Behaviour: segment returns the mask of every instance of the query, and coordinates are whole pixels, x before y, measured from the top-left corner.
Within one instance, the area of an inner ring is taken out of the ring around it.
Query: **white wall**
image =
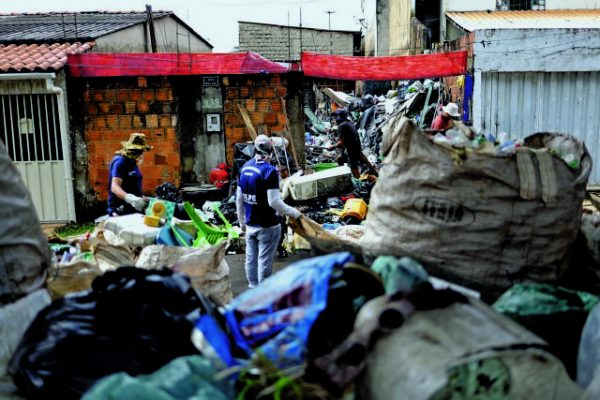
[[[446,11],[473,11],[496,10],[496,0],[442,0],[442,8]],[[600,0],[546,0],[546,10],[563,9],[595,9],[600,8]]]
[[[475,32],[474,49],[474,69],[482,71],[515,72],[546,71],[600,71],[600,29],[508,29],[504,30],[488,30]]]
[[[546,0],[546,10],[571,9],[596,9],[600,8],[600,0]]]
[[[455,11],[475,11],[496,10],[496,0],[442,0],[442,9],[444,12]]]
[[[362,18],[364,18],[364,22],[366,25],[366,29],[363,29],[363,33],[365,46],[364,50],[365,52],[365,56],[375,56],[376,40],[376,29],[377,25],[376,18],[376,4],[377,0],[362,0]]]
[[[476,11],[495,10],[496,8],[496,0],[442,0],[440,19],[440,32],[441,40],[453,40],[449,36],[447,30],[447,23],[445,15],[446,12]]]
[[[210,52],[211,50],[206,44],[191,33],[189,43],[186,28],[171,17],[164,17],[154,21],[155,25],[155,33],[158,52]],[[107,35],[96,40],[96,46],[93,47],[93,52],[143,52],[150,51],[150,43],[149,34],[145,28],[145,24],[139,24],[132,27]]]

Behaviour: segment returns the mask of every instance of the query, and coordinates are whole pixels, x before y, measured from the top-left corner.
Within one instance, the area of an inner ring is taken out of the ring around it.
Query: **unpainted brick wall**
[[[89,79],[83,92],[84,112],[84,134],[87,145],[88,157],[88,174],[89,184],[101,201],[108,197],[108,174],[109,165],[117,150],[121,149],[121,142],[126,141],[133,132],[145,133],[149,144],[155,147],[145,154],[143,163],[140,168],[143,176],[143,190],[145,194],[151,194],[157,186],[165,182],[170,182],[176,186],[180,185],[180,149],[177,137],[178,120],[176,102],[173,96],[173,89],[168,79],[156,77],[120,78]]]
[[[257,133],[263,133],[270,136],[274,133],[287,132],[285,115],[283,107],[286,90],[285,83],[280,75],[263,76],[253,75],[241,77],[228,77],[229,85],[225,87],[224,116],[224,125],[226,138],[227,160],[230,164],[233,160],[233,148],[235,144],[252,140],[238,109],[238,105],[243,105],[251,119]]]

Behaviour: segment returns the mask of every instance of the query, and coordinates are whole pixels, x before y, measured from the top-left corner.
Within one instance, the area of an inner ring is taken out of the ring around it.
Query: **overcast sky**
[[[360,15],[360,0],[195,0],[103,0],[0,0],[0,13],[19,12],[78,11],[145,11],[145,4],[150,4],[154,10],[172,10],[215,47],[212,51],[219,52],[231,51],[238,43],[238,28],[237,21],[248,21],[288,25],[288,11],[291,25],[299,26],[300,6],[302,10],[302,26],[307,27],[328,29],[328,15],[325,11],[335,11],[331,16],[331,30],[361,30],[357,20]]]

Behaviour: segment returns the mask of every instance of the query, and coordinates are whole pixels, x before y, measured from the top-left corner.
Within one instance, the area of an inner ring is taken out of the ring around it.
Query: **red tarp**
[[[387,80],[418,79],[462,75],[466,74],[467,66],[467,51],[452,52],[410,56],[366,57],[327,55],[307,52],[303,52],[301,58],[301,66],[305,76],[347,80]]]
[[[271,73],[286,73],[288,68],[279,64],[266,59],[252,51],[244,53],[108,53],[87,53],[68,56],[67,64],[71,75],[77,77],[143,76],[194,75],[214,75],[223,74],[227,75]]]

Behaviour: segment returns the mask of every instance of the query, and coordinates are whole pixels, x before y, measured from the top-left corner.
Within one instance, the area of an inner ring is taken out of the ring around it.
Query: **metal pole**
[[[328,14],[329,26],[330,45],[330,54],[332,54],[332,49],[333,45],[332,41],[331,24],[331,14],[336,12],[331,10],[330,10],[326,10],[328,11],[324,11]]]
[[[300,6],[299,13],[299,25],[300,47],[299,57],[301,60],[301,55],[303,46],[303,42],[302,25],[302,10]]]

